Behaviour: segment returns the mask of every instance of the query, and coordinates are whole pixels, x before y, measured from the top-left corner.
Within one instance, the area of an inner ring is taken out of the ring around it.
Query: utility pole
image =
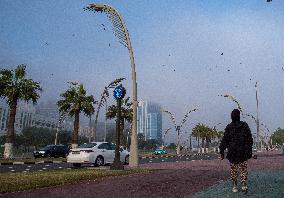
[[[258,94],[258,90],[257,81],[255,85],[256,91],[256,109],[257,107],[256,116],[257,131],[256,136],[257,142],[256,147],[257,145],[257,150],[261,149],[260,145],[259,144],[259,109]]]

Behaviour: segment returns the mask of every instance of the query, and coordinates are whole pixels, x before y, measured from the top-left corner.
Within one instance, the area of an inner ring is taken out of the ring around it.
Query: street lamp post
[[[55,141],[55,145],[57,145],[58,137],[59,129],[60,125],[62,122],[64,118],[64,115],[60,115],[57,126],[56,131]]]
[[[220,94],[222,95],[217,95],[220,96],[231,99],[231,100],[237,104],[238,108],[243,115],[243,112],[239,102],[235,99],[236,98],[231,95],[227,94],[224,95]]]
[[[165,137],[169,130],[171,130],[171,128],[168,128],[164,133],[163,138],[162,142],[163,141],[162,145],[162,149],[164,149],[164,145]]]
[[[135,64],[134,60],[133,51],[129,35],[126,25],[122,17],[118,11],[110,5],[94,3],[95,4],[91,4],[85,8],[86,10],[98,12],[102,12],[106,13],[108,17],[111,21],[113,26],[113,31],[115,35],[118,39],[121,44],[127,48],[129,53],[132,71],[133,94],[133,102],[132,100],[133,110],[132,130],[131,137],[130,153],[129,166],[132,167],[137,167],[139,163],[138,155],[137,126],[137,86],[136,77]]]
[[[256,137],[257,141],[257,149],[261,148],[258,146],[260,146],[259,143],[259,111],[258,106],[259,108],[258,97],[258,90],[257,81],[255,85],[256,91],[256,109],[257,107],[256,114],[256,118],[257,132],[256,136],[258,137]]]
[[[163,111],[168,114],[169,114],[174,125],[176,131],[177,137],[177,151],[176,149],[177,155],[180,155],[180,133],[181,129],[186,121],[187,121],[187,119],[190,113],[195,111],[198,109],[193,109],[189,111],[185,114],[185,115],[180,125],[177,125],[176,122],[175,118],[171,112],[166,110]]]

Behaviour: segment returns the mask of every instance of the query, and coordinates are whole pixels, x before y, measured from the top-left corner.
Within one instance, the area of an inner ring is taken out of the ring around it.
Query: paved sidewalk
[[[235,193],[231,192],[231,183],[229,180],[220,182],[204,191],[198,193],[193,196],[193,198],[207,198],[230,197],[238,197],[269,198],[277,198],[284,197],[284,170],[282,171],[253,171],[249,176],[249,190],[247,195],[244,195],[240,190],[240,184],[239,187],[239,192]]]

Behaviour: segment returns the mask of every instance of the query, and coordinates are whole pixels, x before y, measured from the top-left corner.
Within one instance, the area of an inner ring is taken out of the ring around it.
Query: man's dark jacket
[[[227,125],[225,129],[224,137],[223,138],[220,145],[220,154],[224,156],[224,151],[227,147],[228,151],[226,158],[232,163],[240,163],[247,160],[252,157],[252,151],[253,141],[251,132],[249,127],[247,123],[242,121],[234,121]]]

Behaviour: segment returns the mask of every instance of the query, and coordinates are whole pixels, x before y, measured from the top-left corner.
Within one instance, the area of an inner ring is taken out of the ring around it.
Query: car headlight
[[[39,153],[44,154],[46,152],[44,151],[39,151]]]

